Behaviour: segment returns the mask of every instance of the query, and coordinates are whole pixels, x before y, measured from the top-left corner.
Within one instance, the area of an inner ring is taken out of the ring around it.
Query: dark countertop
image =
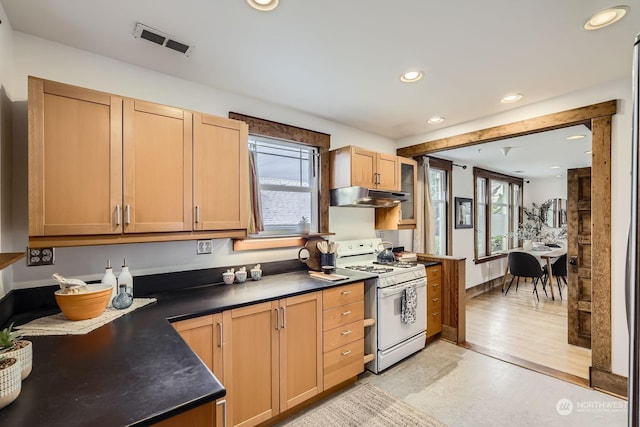
[[[223,386],[184,342],[169,322],[210,314],[233,308],[374,278],[373,274],[339,269],[337,273],[349,276],[349,279],[333,282],[312,278],[304,271],[266,276],[261,280],[232,285],[211,285],[149,295],[158,298],[157,303],[137,309],[86,335],[27,337],[33,344],[34,359],[32,374],[23,381],[21,394],[13,403],[0,411],[0,426],[93,426],[148,425],[224,396],[226,392]]]
[[[418,260],[417,262],[424,265],[425,267],[426,268],[437,265],[439,265],[442,263],[438,261],[422,261]]]

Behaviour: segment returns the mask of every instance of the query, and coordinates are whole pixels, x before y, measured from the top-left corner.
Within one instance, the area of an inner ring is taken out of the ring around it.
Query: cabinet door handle
[[[116,205],[116,209],[115,213],[116,217],[116,224],[118,227],[121,223],[121,210],[120,205]]]
[[[200,210],[199,206],[196,206],[195,209],[195,223],[199,223],[200,221]]]
[[[434,302],[436,302],[440,299],[436,298],[433,298],[432,301]]]
[[[434,317],[438,315],[439,313],[440,312],[436,312],[432,313],[432,317],[433,315]]]
[[[279,311],[276,307],[276,309],[274,309],[276,316],[276,323],[275,330],[279,331],[279,322],[280,324],[279,316]]]
[[[344,336],[351,334],[350,333],[353,331],[349,330],[345,330],[347,331],[344,331],[340,334]]]
[[[341,313],[342,316],[345,316],[351,314],[351,311],[349,310],[346,311]]]
[[[351,294],[351,291],[349,290],[344,290],[346,291],[342,291],[341,294],[343,295],[347,295]]]
[[[126,219],[125,224],[128,225],[131,223],[131,209],[130,205],[126,205],[125,209],[125,213]]]
[[[282,310],[282,323],[281,327],[282,329],[286,328],[286,309],[283,307],[279,308]]]
[[[217,324],[219,332],[219,338],[218,347],[222,348],[223,342],[223,326],[221,322],[217,322]]]
[[[432,287],[435,288],[440,285],[437,283],[436,284],[432,284]]]
[[[346,356],[350,354],[351,352],[351,350],[347,350],[347,351],[340,353],[343,355],[341,356]]]
[[[223,410],[223,427],[226,427],[227,423],[227,410],[226,399],[223,399],[216,402],[216,406],[222,406]]]

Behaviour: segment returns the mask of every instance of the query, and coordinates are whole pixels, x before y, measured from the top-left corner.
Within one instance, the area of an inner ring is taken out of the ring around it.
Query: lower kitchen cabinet
[[[426,267],[427,281],[427,319],[426,332],[427,338],[441,332],[442,328],[442,269],[440,265]]]
[[[211,315],[203,316],[174,323],[174,327],[189,346],[222,384],[224,379],[222,352],[223,345],[222,312]],[[226,426],[226,399],[222,398],[215,402],[203,405],[156,424],[154,426],[168,427],[195,426],[199,427]],[[216,407],[222,407],[221,411],[216,411]]]
[[[364,370],[364,282],[359,282],[329,289],[323,291],[323,333],[324,337],[323,352],[323,378],[325,390],[356,376]]]
[[[225,387],[227,391],[227,421],[234,426],[253,426],[263,422],[322,392],[322,292],[316,292],[226,311],[223,314],[225,345],[223,350]]]

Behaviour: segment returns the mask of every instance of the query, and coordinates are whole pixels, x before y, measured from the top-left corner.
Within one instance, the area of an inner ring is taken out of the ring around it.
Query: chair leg
[[[540,278],[540,280],[543,284],[543,290],[545,294],[545,295],[548,299],[548,295],[545,284],[547,283],[543,282],[542,278]],[[536,278],[534,280],[538,281],[538,278]]]
[[[538,303],[539,301],[539,297],[537,289],[537,286],[538,278],[532,278],[534,287],[533,292],[534,293],[535,293]]]
[[[558,288],[560,297],[560,301],[562,301],[562,294],[561,285],[561,281],[560,277],[556,277],[557,281]]]
[[[518,276],[517,275],[516,284],[516,293],[518,289],[519,281],[520,277]]]
[[[516,277],[517,276],[512,276],[512,278],[504,294],[506,296],[513,282]]]

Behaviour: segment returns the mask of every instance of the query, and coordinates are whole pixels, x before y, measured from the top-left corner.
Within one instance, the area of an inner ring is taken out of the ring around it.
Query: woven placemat
[[[36,319],[23,325],[15,327],[22,334],[26,336],[61,335],[79,335],[86,334],[118,318],[139,308],[157,301],[155,298],[134,298],[132,305],[126,309],[119,310],[109,306],[100,316],[91,319],[76,321],[70,321],[61,313]]]

